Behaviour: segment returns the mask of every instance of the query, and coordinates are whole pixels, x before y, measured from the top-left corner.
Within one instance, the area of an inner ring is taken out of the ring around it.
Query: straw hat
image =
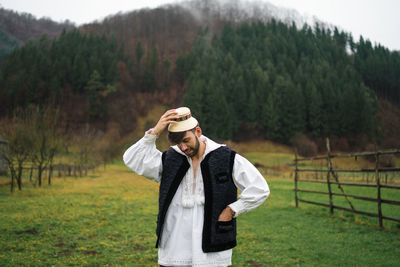
[[[194,128],[198,125],[198,121],[193,117],[191,115],[190,109],[186,107],[181,107],[176,109],[176,111],[178,114],[179,118],[174,120],[178,122],[174,124],[169,124],[168,129],[169,132],[181,132],[193,129]]]

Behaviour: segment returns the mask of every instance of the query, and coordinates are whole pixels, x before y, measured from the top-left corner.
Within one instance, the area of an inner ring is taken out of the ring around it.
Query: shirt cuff
[[[145,136],[143,138],[145,142],[155,142],[156,140],[159,136],[159,135],[150,134],[150,130],[151,131],[154,129],[153,128],[149,129],[149,130],[145,132]]]
[[[228,205],[235,213],[234,218],[238,217],[237,216],[245,211],[245,208],[243,203],[240,199],[235,202]]]

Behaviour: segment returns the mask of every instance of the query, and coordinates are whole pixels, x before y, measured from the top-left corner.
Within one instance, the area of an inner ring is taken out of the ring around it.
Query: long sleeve
[[[133,171],[138,174],[155,181],[159,182],[161,178],[162,164],[162,154],[156,147],[155,142],[158,136],[149,134],[147,131],[144,137],[130,147],[126,150],[123,156],[124,163]]]
[[[270,193],[269,187],[267,183],[264,178],[254,165],[252,164],[246,159],[238,154],[236,154],[234,163],[232,176],[235,184],[241,191],[237,201],[229,205],[234,212],[236,217],[240,214],[251,210],[259,206],[266,200]]]

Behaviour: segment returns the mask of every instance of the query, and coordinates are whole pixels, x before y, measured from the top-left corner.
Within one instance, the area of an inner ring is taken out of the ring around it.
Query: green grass
[[[54,178],[52,187],[45,185],[41,188],[34,188],[28,182],[21,192],[9,193],[9,186],[0,187],[0,266],[157,266],[157,252],[154,248],[158,184],[132,173],[120,163],[116,163],[104,171],[92,174],[85,178]],[[386,228],[382,231],[377,224],[377,219],[336,211],[334,216],[330,216],[327,208],[301,203],[299,209],[294,207],[293,181],[270,178],[271,196],[261,207],[238,217],[238,244],[233,253],[233,266],[400,266],[400,224],[385,224]],[[308,196],[313,197],[327,203],[327,196]],[[389,193],[391,198],[399,200],[399,193]],[[368,191],[359,193],[374,194]]]
[[[247,159],[258,167],[262,174],[267,177],[275,177],[290,178],[293,173],[293,161],[294,157],[293,154],[281,152],[277,153],[278,152],[251,152],[243,154]]]

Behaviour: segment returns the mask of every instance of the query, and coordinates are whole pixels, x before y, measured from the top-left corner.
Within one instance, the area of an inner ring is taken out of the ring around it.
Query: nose
[[[187,145],[182,143],[183,144],[179,144],[179,148],[183,151],[184,151],[189,147]]]

